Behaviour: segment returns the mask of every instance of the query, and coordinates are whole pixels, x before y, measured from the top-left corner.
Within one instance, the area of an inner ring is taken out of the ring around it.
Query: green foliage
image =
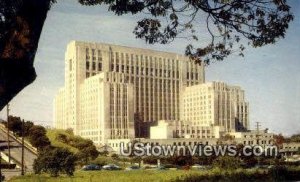
[[[26,121],[25,123],[24,121],[24,137],[26,137],[32,145],[33,146],[39,149],[41,149],[45,147],[50,145],[50,142],[47,136],[46,135],[46,129],[42,126],[38,125],[34,125],[34,123],[30,121]],[[20,137],[22,137],[22,121],[20,117],[9,116],[9,124],[8,126],[11,131],[16,135]]]
[[[247,166],[245,167],[253,167],[258,164],[258,159],[252,156],[248,157],[244,157],[243,159],[243,163]]]
[[[99,152],[97,151],[95,146],[93,145],[87,145],[89,146],[79,149],[79,151],[76,155],[79,160],[80,163],[83,164],[88,164],[88,162],[96,158],[99,154]]]
[[[111,156],[112,158],[117,160],[118,158],[119,160],[119,156],[116,154],[112,154]]]
[[[64,130],[52,129],[48,129],[46,134],[50,141],[52,146],[57,147],[67,148],[69,150],[74,153],[77,153],[78,151],[78,149],[70,145],[68,140],[70,139],[68,138],[73,138],[73,136],[69,134]]]
[[[157,160],[161,158],[160,157],[152,156],[148,156],[143,158],[144,163],[151,164],[157,164]],[[170,160],[167,162],[165,163],[169,163],[173,164],[174,163],[170,162],[172,160]]]
[[[138,21],[134,31],[136,38],[144,39],[148,44],[157,44],[155,43],[166,44],[172,42],[178,37],[185,37],[191,42],[186,48],[186,54],[199,63],[204,63],[209,64],[210,60],[222,60],[237,51],[238,55],[242,56],[246,45],[250,45],[254,47],[259,47],[274,43],[279,39],[284,37],[291,21],[294,17],[286,0],[280,1],[251,0],[245,1],[237,0],[223,1],[185,1],[182,3],[170,0],[160,1],[162,0],[152,1],[119,1],[97,0],[78,0],[82,5],[107,5],[108,9],[118,15],[144,13],[148,15]],[[199,32],[196,20],[203,20],[205,25],[206,31],[210,36],[210,41],[202,47],[193,47],[198,44],[204,35]]]
[[[50,147],[46,147],[39,153],[38,157],[34,162],[34,166],[33,166],[35,174],[41,174],[41,172],[45,172],[50,173],[51,176],[56,177],[60,174],[58,173],[64,173],[68,175],[69,176],[73,175],[73,174],[75,170],[75,163],[76,159],[75,155],[66,149],[62,148]]]
[[[20,137],[22,136],[22,121],[20,117],[10,116],[9,117],[9,130],[14,132],[14,134]],[[34,125],[33,122],[29,121],[25,121],[27,122],[24,122],[24,135],[25,137],[29,135],[30,133],[29,134],[29,129]],[[5,126],[7,127],[7,122],[5,122]]]
[[[287,167],[283,166],[276,166],[270,170],[270,174],[276,179],[280,181],[282,181],[286,179],[287,179],[288,175],[288,171]]]
[[[33,146],[40,150],[41,149],[50,145],[50,143],[49,139],[46,135],[46,130],[43,126],[35,125],[29,129],[29,133],[30,133],[28,137],[29,141],[32,145]]]
[[[97,158],[92,161],[91,162],[91,163],[96,164],[100,166],[106,165],[109,164],[113,164],[111,163],[116,164],[120,164],[120,160],[115,159],[115,158],[103,156],[98,156]]]
[[[232,170],[240,168],[242,164],[240,159],[236,157],[225,156],[221,156],[217,158],[216,158],[213,163],[213,166],[218,168],[228,170]]]
[[[8,127],[10,131],[13,131],[16,135],[21,136],[22,132],[22,122],[20,117],[9,116],[9,123]]]
[[[120,182],[124,182],[128,181],[133,182],[137,182],[144,181],[142,182],[163,181],[183,182],[200,181],[230,182],[235,181],[249,182],[260,181],[299,181],[300,177],[300,168],[291,168],[289,166],[285,172],[285,178],[278,178],[271,172],[264,170],[243,169],[233,170],[226,170],[216,169],[204,171],[184,170],[170,170],[164,171],[142,170],[126,172],[122,171],[80,171],[76,172],[72,178],[63,176],[56,178],[52,178],[48,176],[44,175],[30,175],[22,177],[18,177],[11,179],[12,182],[34,181],[38,181],[57,182],[55,181],[66,182],[74,181],[83,182],[99,182],[97,181],[108,182],[115,181]]]
[[[288,142],[300,142],[300,134],[295,134],[290,137],[285,140]]]
[[[24,135],[25,137],[30,135],[30,130],[34,125],[34,123],[30,121],[26,121],[24,124]]]
[[[52,145],[58,147],[66,148],[68,149],[75,154],[78,160],[77,162],[80,164],[86,164],[90,161],[96,159],[99,154],[95,146],[91,140],[82,138],[83,137],[75,136],[70,130],[64,131],[66,130],[58,130],[52,129],[54,130],[48,130],[47,132],[47,136],[48,136],[50,140]]]

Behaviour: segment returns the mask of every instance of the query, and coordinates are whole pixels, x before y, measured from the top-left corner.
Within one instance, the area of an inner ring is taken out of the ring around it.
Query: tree
[[[295,134],[291,136],[289,140],[291,141],[289,142],[300,142],[300,134]]]
[[[232,135],[228,134],[225,135],[220,137],[220,139],[218,139],[218,144],[223,145],[221,144],[229,143],[230,144],[234,142],[234,137]]]
[[[293,20],[293,16],[285,0],[247,0],[243,1],[239,0],[208,0],[190,1],[186,0],[182,2],[170,0],[150,0],[140,1],[136,0],[130,1],[128,0],[124,1],[118,0],[114,1],[100,0],[78,0],[82,5],[98,5],[105,4],[109,6],[109,10],[115,13],[116,15],[146,13],[150,15],[137,22],[134,32],[137,38],[143,39],[148,43],[153,44],[157,43],[164,44],[170,43],[176,38],[184,37],[197,43],[202,33],[197,34],[197,23],[202,23],[211,37],[210,43],[204,47],[196,48],[191,44],[186,47],[186,55],[191,56],[196,62],[200,62],[205,55],[204,63],[209,63],[210,59],[222,60],[234,51],[237,47],[241,56],[245,47],[241,39],[245,38],[246,43],[255,47],[260,47],[266,45],[275,43],[279,38],[284,37],[289,24]],[[204,22],[198,21],[204,18]]]
[[[190,155],[172,155],[174,156],[170,156],[162,158],[158,157],[159,158],[163,161],[170,164],[182,166],[187,165],[191,165],[196,162],[198,162],[197,159],[198,158],[195,158]],[[147,159],[147,160],[151,160],[151,157]],[[145,161],[146,163],[146,160]]]
[[[22,136],[22,121],[20,117],[10,116],[9,117],[9,126],[8,126],[10,130],[14,132],[17,136]],[[32,126],[34,125],[33,122],[29,121],[25,121],[27,122],[24,122],[24,136],[28,136],[29,135],[29,131]]]
[[[276,146],[281,147],[282,145],[285,141],[285,139],[282,134],[278,134],[280,135],[274,135],[274,142]]]
[[[92,141],[93,140],[87,139],[85,139],[78,136],[74,136],[74,134],[72,130],[69,129],[65,131],[67,132],[60,133],[62,132],[58,132],[56,138],[58,141],[66,144],[78,149],[78,152],[76,154],[77,159],[80,164],[86,164],[90,161],[93,160],[98,157],[99,153],[96,147]]]
[[[32,121],[26,121],[24,124],[24,136],[29,136],[30,132],[29,134],[31,128],[35,125],[34,124]]]
[[[74,147],[78,148],[79,151],[78,152],[76,155],[79,161],[80,162],[86,164],[90,161],[96,159],[98,157],[99,153],[96,148],[92,141],[88,139],[81,139],[80,137],[80,141],[79,139],[74,146]]]
[[[20,117],[9,116],[9,124],[8,126],[9,130],[13,131],[16,135],[21,136],[22,134],[22,122]]]
[[[242,56],[246,45],[250,45],[254,47],[259,47],[274,43],[280,38],[284,37],[291,21],[293,20],[293,16],[290,11],[290,7],[285,0],[200,0],[196,1],[150,0],[78,0],[83,5],[107,5],[109,10],[120,16],[126,14],[144,14],[147,16],[139,21],[133,31],[137,38],[144,39],[147,43],[152,44],[158,43],[165,44],[172,42],[176,38],[183,38],[187,39],[191,42],[186,48],[185,54],[198,63],[210,64],[210,60],[222,60],[232,53],[236,52]],[[48,11],[52,3],[56,0],[2,0],[0,3],[0,60],[0,110],[20,91],[34,80],[36,76],[33,63],[38,44],[39,37]],[[197,31],[199,25],[205,27],[211,38],[209,43],[201,47],[197,44],[201,41],[202,31]]]
[[[99,154],[99,152],[97,151],[95,146],[90,145],[86,147],[79,150],[79,151],[76,155],[80,161],[81,162],[85,164],[89,163],[88,162],[97,158]]]
[[[44,127],[37,125],[33,126],[32,126],[29,131],[29,141],[32,145],[33,146],[40,150],[50,145],[51,144],[48,137],[46,135],[46,129]]]
[[[53,177],[57,177],[60,173],[64,173],[68,175],[68,176],[72,176],[75,170],[75,165],[76,157],[68,150],[64,148],[60,148],[52,147],[48,146],[40,152],[37,159],[35,159],[33,167],[34,171],[36,174],[40,174],[42,172],[51,173],[49,174]]]
[[[48,11],[53,1],[49,0],[1,0],[0,3],[0,99],[0,110],[20,91],[35,80],[36,76],[35,70],[33,64],[38,45],[38,43],[42,29]]]
[[[241,163],[240,159],[236,157],[226,156],[222,156],[218,157],[218,158],[214,160],[213,165],[215,167],[217,167],[221,169],[237,169],[241,167]]]

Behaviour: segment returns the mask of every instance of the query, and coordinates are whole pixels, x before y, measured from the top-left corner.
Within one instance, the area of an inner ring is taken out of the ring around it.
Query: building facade
[[[160,120],[156,126],[152,126],[150,129],[150,139],[163,139],[180,138],[184,138],[188,139],[193,138],[201,139],[216,138],[220,138],[221,133],[224,133],[223,128],[224,127],[214,126],[196,126],[191,123],[193,122],[184,121],[180,121],[172,120],[168,121],[164,120]]]
[[[225,132],[244,131],[249,129],[249,104],[245,101],[244,92],[240,87],[228,85],[222,82],[209,82],[211,83],[200,84],[192,86],[185,87],[181,95],[181,105],[180,120],[184,122],[185,121],[191,122],[191,130],[199,131],[198,127],[209,127],[218,126],[223,128]]]
[[[133,108],[133,86],[124,82],[124,75],[116,73],[104,73],[106,72],[87,78],[81,86],[80,93],[80,112],[78,122],[79,129],[78,132],[79,135],[92,140],[97,144],[104,143],[108,139],[134,138],[134,127],[133,119],[134,115]]]
[[[199,138],[219,138],[222,132],[230,132],[243,131],[249,129],[249,104],[245,100],[244,92],[240,87],[227,85],[221,82],[205,83],[204,66],[194,63],[189,58],[177,54],[108,44],[73,41],[68,45],[65,55],[65,85],[59,91],[54,100],[54,124],[56,128],[63,129],[73,128],[75,134],[92,140],[99,145],[106,144],[108,140],[134,139],[135,135],[134,115],[138,114],[142,121],[151,123],[162,120],[158,126],[152,128],[152,135],[155,139],[164,138]],[[157,136],[165,132],[165,136]]]
[[[178,54],[135,48],[98,43],[90,43],[74,41],[67,46],[67,50],[65,56],[65,85],[59,92],[54,101],[54,121],[55,127],[63,129],[72,128],[76,134],[92,139],[97,144],[105,143],[106,139],[129,138],[134,135],[131,129],[129,129],[133,121],[133,114],[138,113],[142,115],[144,121],[173,120],[178,120],[180,117],[180,96],[182,89],[186,87],[204,83],[205,79],[204,74],[204,66],[194,63],[186,57]]]

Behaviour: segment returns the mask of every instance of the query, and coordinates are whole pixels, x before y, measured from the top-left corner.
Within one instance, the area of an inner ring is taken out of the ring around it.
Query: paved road
[[[12,158],[13,158],[20,163],[21,163],[22,153],[22,149],[21,145],[12,138],[10,138],[10,151]],[[25,148],[24,149],[24,161],[26,169],[26,171],[32,171],[33,169],[33,165],[34,159],[35,159],[38,157],[29,150]],[[7,146],[7,133],[0,129],[0,145],[2,146]],[[5,147],[5,149],[1,152],[8,154],[8,150],[7,147]]]
[[[2,172],[2,173],[5,177],[5,181],[7,181],[11,179],[13,177],[22,175],[21,174],[21,170],[14,169],[12,170],[3,169]]]

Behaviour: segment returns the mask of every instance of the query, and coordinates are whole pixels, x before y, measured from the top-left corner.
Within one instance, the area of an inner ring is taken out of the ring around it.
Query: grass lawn
[[[46,134],[50,141],[52,146],[64,148],[70,149],[69,150],[74,153],[78,152],[78,149],[67,144],[58,140],[57,138],[59,134],[63,134],[64,135],[68,137],[66,138],[73,138],[71,139],[75,138],[74,136],[68,133],[64,130],[52,129],[48,129]]]
[[[283,170],[275,172],[269,172],[264,169],[244,169],[228,170],[220,169],[216,168],[211,170],[206,171],[192,170],[165,170],[158,171],[154,170],[120,171],[77,171],[73,177],[62,176],[55,178],[45,174],[41,175],[29,175],[21,177],[21,176],[13,178],[9,181],[16,182],[128,182],[155,182],[176,181],[176,180],[184,182],[193,181],[222,181],[226,182],[237,181],[249,182],[256,181],[300,181],[300,176],[299,167],[294,167],[287,170]]]
[[[169,181],[174,180],[179,178],[181,179],[189,175],[196,174],[200,175],[204,173],[200,171],[168,170],[164,171],[140,170],[138,171],[77,171],[73,177],[61,176],[56,178],[50,177],[47,175],[29,175],[22,177],[17,177],[10,180],[10,181],[15,182],[103,182],[115,182],[113,181],[119,182],[126,181],[135,182],[154,182]]]

